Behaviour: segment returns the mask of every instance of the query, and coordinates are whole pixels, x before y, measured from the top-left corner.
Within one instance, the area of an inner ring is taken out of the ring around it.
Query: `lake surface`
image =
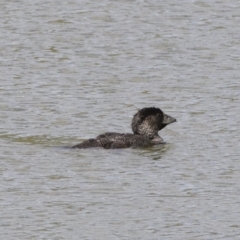
[[[121,1],[30,1],[3,1],[0,5],[1,24],[0,65],[1,76],[0,95],[0,193],[0,236],[4,239],[80,239],[185,240],[240,239],[240,184],[240,147],[239,143],[240,109],[240,33],[239,29],[240,13],[240,1],[228,0],[138,1],[129,0]],[[152,106],[159,107],[168,114],[177,118],[178,122],[167,127],[159,133],[168,144],[145,149],[106,150],[102,149],[72,150],[65,148],[107,131],[130,132],[131,119],[138,109]]]

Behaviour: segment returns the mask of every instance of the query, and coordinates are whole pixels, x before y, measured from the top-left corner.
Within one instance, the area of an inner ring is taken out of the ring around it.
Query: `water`
[[[6,239],[164,239],[170,240],[187,239],[240,239],[239,185],[240,171],[239,152],[239,92],[240,34],[237,28],[240,16],[240,4],[237,0],[223,1],[110,1],[104,0],[100,2],[91,1],[3,1],[0,8],[1,20],[0,68],[1,72],[0,101],[0,137],[0,158],[1,186],[0,207],[1,212],[0,235]],[[140,108],[152,106],[158,107],[179,120],[159,133],[168,144],[147,149],[99,150],[68,150],[62,146],[70,146],[107,131],[131,132],[130,125],[132,115]]]

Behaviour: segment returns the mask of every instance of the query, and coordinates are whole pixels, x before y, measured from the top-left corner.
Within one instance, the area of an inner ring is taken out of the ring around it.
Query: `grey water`
[[[240,68],[240,2],[236,0],[207,0],[159,1],[152,0],[90,1],[13,0],[0,2],[0,74],[0,213],[0,239],[104,239],[185,240],[240,239],[240,184],[240,147],[239,143],[240,109],[240,88],[239,84]],[[152,106],[159,107],[166,113],[177,118],[178,122],[170,125],[159,133],[168,144],[145,149],[128,149],[106,150],[102,149],[72,150],[63,147],[73,145],[107,131],[131,132],[130,124],[132,116],[138,109]]]

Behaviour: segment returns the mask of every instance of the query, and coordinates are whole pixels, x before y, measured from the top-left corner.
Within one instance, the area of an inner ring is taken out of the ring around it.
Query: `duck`
[[[164,144],[165,143],[161,137],[159,136],[158,132],[164,128],[168,125],[177,121],[176,118],[170,116],[164,113],[160,108],[153,107],[141,108],[133,117],[131,125],[133,133],[126,133],[108,132],[99,135],[95,138],[88,139],[82,142],[71,147],[75,149],[77,148],[82,149],[98,147],[107,149],[128,148],[132,147],[133,148],[145,148],[160,144]]]

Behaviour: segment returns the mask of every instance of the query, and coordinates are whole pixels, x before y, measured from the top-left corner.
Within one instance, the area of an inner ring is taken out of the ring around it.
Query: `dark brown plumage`
[[[110,132],[102,134],[93,139],[89,139],[83,142],[72,147],[73,148],[81,148],[102,147],[107,149],[112,148],[130,148],[128,147],[141,148],[148,147],[153,145],[158,144],[164,143],[162,138],[158,135],[158,131],[165,127],[167,125],[176,121],[176,119],[167,115],[163,113],[161,109],[153,107],[148,108],[144,108],[138,111],[133,117],[132,122],[132,126],[133,134],[125,133],[127,134]]]

